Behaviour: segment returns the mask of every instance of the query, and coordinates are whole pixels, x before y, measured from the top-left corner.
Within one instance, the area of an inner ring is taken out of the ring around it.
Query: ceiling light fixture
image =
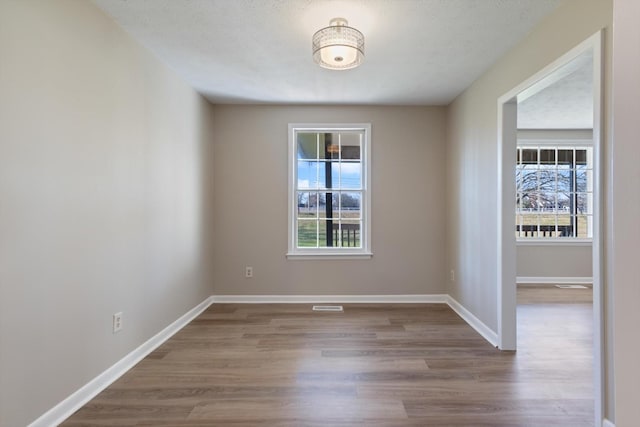
[[[335,18],[330,21],[330,26],[320,29],[313,35],[312,42],[313,58],[316,63],[324,68],[335,70],[344,70],[354,68],[360,65],[364,59],[364,37],[362,33],[356,29],[348,26],[348,21],[343,18]]]

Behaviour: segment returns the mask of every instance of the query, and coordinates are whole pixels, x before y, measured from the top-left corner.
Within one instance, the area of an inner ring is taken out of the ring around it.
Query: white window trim
[[[516,241],[517,246],[592,246],[592,238],[517,238]]]
[[[311,123],[289,123],[288,128],[288,250],[286,254],[287,259],[315,260],[324,259],[370,259],[373,255],[371,247],[371,123],[365,123]],[[299,130],[314,132],[322,132],[356,130],[364,130],[364,141],[361,154],[363,168],[362,185],[362,209],[361,213],[363,226],[361,236],[362,248],[297,248],[296,241],[297,237],[296,222],[296,199],[295,194],[297,178],[296,142],[295,133]]]
[[[593,140],[580,137],[573,139],[550,138],[548,139],[528,138],[519,136],[521,131],[518,130],[517,149],[524,148],[552,147],[557,149],[568,148],[589,148],[593,151]],[[592,246],[593,237],[584,237],[580,238],[574,237],[556,238],[516,237],[516,246]]]

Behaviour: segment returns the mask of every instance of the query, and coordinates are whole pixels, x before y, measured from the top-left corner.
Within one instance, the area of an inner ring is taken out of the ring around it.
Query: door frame
[[[565,65],[583,53],[592,50],[593,54],[593,153],[594,170],[592,260],[593,268],[593,333],[595,426],[602,426],[604,403],[604,353],[603,326],[604,312],[603,283],[604,264],[603,211],[604,204],[603,189],[604,154],[603,139],[603,34],[602,29],[518,85],[498,98],[498,185],[497,226],[498,234],[497,245],[498,347],[502,350],[516,350],[517,345],[516,306],[516,249],[514,203],[515,197],[515,183],[513,177],[516,165],[517,125],[517,97],[537,83],[541,82],[556,70]]]

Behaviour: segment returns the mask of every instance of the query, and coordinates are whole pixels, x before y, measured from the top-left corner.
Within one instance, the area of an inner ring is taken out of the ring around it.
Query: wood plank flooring
[[[591,325],[590,302],[571,302],[577,290],[566,290],[560,299],[568,302],[545,301],[535,289],[527,289],[519,306],[519,351],[502,353],[491,346],[444,304],[394,305],[346,304],[344,313],[312,313],[310,305],[214,305],[66,421],[63,426],[352,426],[588,426],[593,425]]]

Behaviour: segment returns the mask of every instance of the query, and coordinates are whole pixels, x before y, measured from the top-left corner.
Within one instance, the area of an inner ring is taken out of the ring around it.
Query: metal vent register
[[[316,305],[311,309],[314,311],[319,311],[338,312],[342,312],[343,310],[343,306],[337,305]]]
[[[587,289],[587,287],[582,285],[569,285],[557,284],[559,285],[555,285],[555,287],[563,289]]]

